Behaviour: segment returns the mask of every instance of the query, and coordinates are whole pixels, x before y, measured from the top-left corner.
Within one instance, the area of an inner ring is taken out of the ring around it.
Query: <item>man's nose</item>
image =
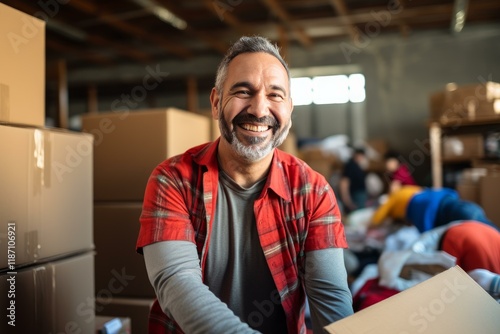
[[[257,93],[252,97],[250,101],[250,105],[248,109],[248,113],[253,115],[258,118],[260,118],[269,115],[269,101],[267,97],[264,93]]]

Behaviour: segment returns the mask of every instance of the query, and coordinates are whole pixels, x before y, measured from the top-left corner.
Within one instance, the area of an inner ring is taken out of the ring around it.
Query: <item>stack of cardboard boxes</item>
[[[179,154],[192,147],[210,141],[211,125],[210,119],[204,115],[197,114],[173,108],[123,112],[107,112],[85,115],[82,120],[83,130],[94,135],[95,140],[94,179],[94,236],[96,248],[95,275],[96,313],[105,316],[127,317],[131,318],[132,333],[147,333],[148,317],[150,308],[155,298],[155,294],[147,276],[143,257],[134,250],[140,226],[139,222],[145,188],[149,177],[154,168],[166,158]]]
[[[440,122],[442,124],[453,124],[459,126],[462,121],[479,121],[500,119],[500,83],[492,82],[483,82],[485,83],[466,85],[458,85],[454,83],[447,84],[443,90],[431,94],[430,99],[430,116],[431,120]]]
[[[500,194],[500,164],[487,164],[476,162],[472,168],[468,168],[463,170],[456,188],[461,198],[477,203],[483,208],[488,218],[500,228],[500,207],[498,204],[498,197]]]
[[[462,198],[478,203],[485,211],[489,219],[500,226],[500,208],[497,204],[497,199],[500,194],[500,126],[500,83],[492,82],[485,82],[480,84],[466,85],[447,84],[444,90],[435,93],[430,96],[430,120],[440,125],[442,135],[441,142],[441,158],[444,164],[459,166],[461,164],[470,167],[460,171],[456,188]]]
[[[92,229],[92,172],[93,140],[91,135],[44,127],[45,111],[45,22],[20,12],[0,3],[0,46],[2,57],[0,64],[0,175],[0,283],[1,333],[92,333],[94,329],[94,304],[93,300],[94,280],[94,259]]]

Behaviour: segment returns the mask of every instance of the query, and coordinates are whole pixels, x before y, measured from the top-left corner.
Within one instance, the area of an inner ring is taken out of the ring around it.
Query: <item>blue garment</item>
[[[447,188],[443,188],[441,189],[425,189],[413,196],[408,205],[406,213],[407,219],[422,233],[433,228],[440,208],[441,201],[445,198],[455,199],[455,200],[459,199],[459,195],[455,190]]]
[[[483,209],[476,203],[460,199],[457,199],[449,197],[446,197],[442,199],[434,225],[435,227],[447,224],[452,221],[465,220],[472,220],[484,223],[493,227],[499,231],[499,227],[497,226],[488,219]]]

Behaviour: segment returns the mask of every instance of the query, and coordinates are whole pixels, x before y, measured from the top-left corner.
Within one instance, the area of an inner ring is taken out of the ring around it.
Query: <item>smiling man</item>
[[[210,96],[213,117],[219,120],[221,137],[213,143],[204,144],[163,162],[153,171],[146,188],[137,247],[138,252],[143,253],[149,277],[158,297],[150,313],[149,333],[305,333],[306,295],[309,302],[314,333],[322,333],[323,327],[352,313],[352,299],[348,288],[342,250],[347,246],[335,195],[325,179],[300,160],[277,149],[286,137],[291,126],[292,102],[290,95],[290,77],[288,68],[275,46],[263,37],[243,37],[231,47],[218,68],[215,85]]]

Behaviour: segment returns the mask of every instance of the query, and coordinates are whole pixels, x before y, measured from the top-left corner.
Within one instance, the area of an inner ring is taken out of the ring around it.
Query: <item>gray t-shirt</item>
[[[210,242],[205,275],[206,283],[211,291],[224,302],[241,320],[262,333],[287,333],[286,318],[279,297],[278,293],[261,247],[255,221],[253,209],[253,203],[260,194],[265,182],[265,178],[249,188],[244,188],[235,183],[228,175],[220,171],[217,205]]]

